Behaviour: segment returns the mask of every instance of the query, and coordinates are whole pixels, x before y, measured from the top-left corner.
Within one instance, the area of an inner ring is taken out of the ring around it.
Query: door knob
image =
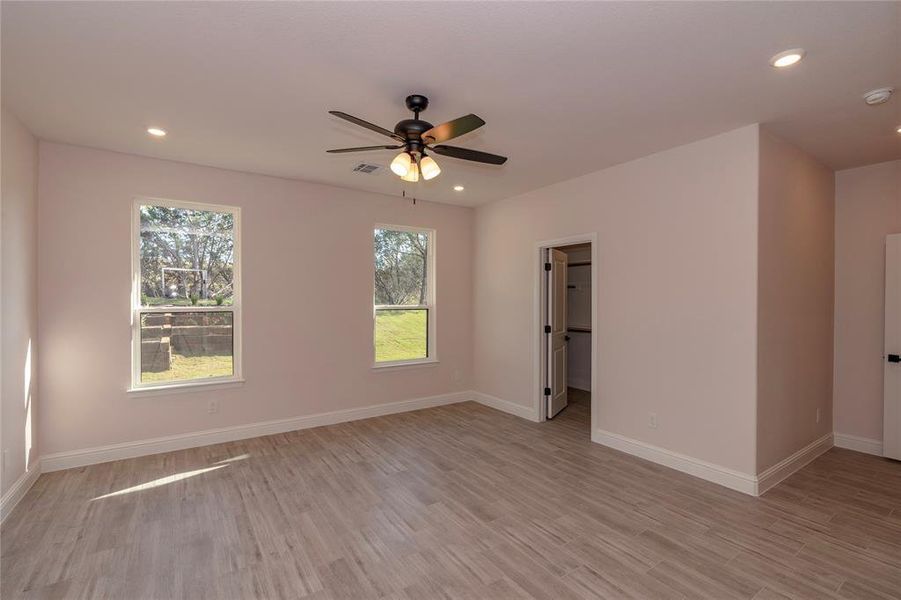
[[[570,341],[570,336],[566,335],[564,336],[565,340],[566,341]]]
[[[901,355],[895,354],[888,354],[887,357],[887,361],[891,363],[901,363]]]

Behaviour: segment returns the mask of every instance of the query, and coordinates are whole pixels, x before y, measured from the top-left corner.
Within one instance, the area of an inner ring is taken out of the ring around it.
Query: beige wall
[[[832,430],[833,300],[834,262],[834,174],[803,152],[763,130],[760,139],[758,280],[757,469],[758,474]]]
[[[44,142],[40,144],[39,258],[40,328],[39,382],[42,395],[41,443],[44,454],[436,395],[471,388],[473,209],[419,202],[416,206],[397,198],[299,182]],[[132,200],[136,195],[242,206],[244,385],[238,388],[159,395],[129,395],[130,359],[130,224]],[[437,229],[438,365],[393,370],[372,371],[372,227],[376,222],[428,227]],[[207,414],[207,402],[214,397],[220,401],[219,413]]]
[[[835,257],[835,319],[834,428],[836,433],[860,437],[881,442],[883,433],[884,267],[885,263],[884,244],[886,235],[901,232],[901,160],[837,172],[836,174]]]
[[[533,310],[537,272],[536,242],[597,231],[599,321],[595,328],[599,354],[596,364],[600,410],[593,418],[598,428],[747,473],[755,473],[757,258],[758,127],[754,125],[478,208],[476,217],[475,306],[474,349],[476,390],[525,407],[533,406],[534,329]],[[651,412],[657,413],[658,429],[647,427]]]
[[[37,396],[35,383],[37,327],[37,142],[27,129],[4,106],[0,125],[2,168],[0,203],[2,210],[0,217],[0,296],[0,328],[2,332],[0,388],[0,420],[2,427],[0,442],[4,453],[0,478],[0,494],[6,494],[12,485],[38,457],[36,424]],[[30,370],[28,355],[30,346],[31,352]]]
[[[831,306],[824,296],[831,270],[828,210],[820,202],[828,192],[822,167],[753,125],[472,210],[423,202],[414,207],[398,198],[51,143],[40,143],[39,372],[42,452],[51,453],[473,389],[527,408],[534,407],[534,313],[537,242],[588,233],[597,233],[599,319],[595,326],[600,407],[593,427],[749,474],[757,473],[815,438],[831,419],[821,354],[828,354]],[[129,222],[132,198],[140,195],[242,206],[243,213],[244,385],[235,389],[129,396]],[[381,372],[371,371],[371,227],[378,222],[430,227],[438,230],[438,365]],[[817,357],[785,371],[782,361],[792,361],[788,348],[809,350],[798,336],[817,338]],[[823,407],[820,426],[808,427],[810,407]],[[207,401],[214,396],[220,401],[219,413],[207,414]],[[783,286],[797,286],[786,305]],[[649,413],[657,414],[658,428],[648,428]],[[814,301],[818,310],[801,311]]]

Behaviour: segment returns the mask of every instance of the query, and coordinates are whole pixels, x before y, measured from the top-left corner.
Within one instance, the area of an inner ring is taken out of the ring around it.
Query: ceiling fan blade
[[[329,113],[355,124],[386,136],[391,137],[403,142],[403,138],[391,131],[348,114],[340,111],[329,111]]]
[[[361,147],[349,148],[335,149],[327,150],[328,153],[346,153],[364,151],[378,150],[391,149],[400,149],[404,147],[403,145],[392,146],[388,145],[382,146],[375,146]]]
[[[422,138],[427,144],[440,143],[460,136],[470,132],[484,125],[485,121],[474,114],[470,114],[439,125],[438,125],[423,133]]]
[[[439,145],[431,148],[435,153],[442,155],[460,159],[483,163],[499,165],[503,164],[507,161],[507,157],[469,149],[443,145]]]

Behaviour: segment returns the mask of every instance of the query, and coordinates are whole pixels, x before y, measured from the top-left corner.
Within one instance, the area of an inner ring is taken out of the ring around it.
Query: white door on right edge
[[[549,248],[547,262],[551,266],[547,272],[547,314],[546,319],[547,363],[547,419],[552,418],[568,405],[567,388],[567,276],[568,257],[566,253]]]
[[[901,234],[887,235],[886,242],[885,306],[884,383],[884,420],[883,453],[886,457],[901,460]]]

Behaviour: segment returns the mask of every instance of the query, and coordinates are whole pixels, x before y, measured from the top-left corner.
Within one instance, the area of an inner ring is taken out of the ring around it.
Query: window
[[[435,278],[434,273],[435,231],[393,226],[377,226],[374,231],[374,366],[389,366],[436,361],[435,344]]]
[[[233,381],[240,380],[240,208],[158,200],[141,199],[135,202],[133,245],[133,360],[132,389]]]

